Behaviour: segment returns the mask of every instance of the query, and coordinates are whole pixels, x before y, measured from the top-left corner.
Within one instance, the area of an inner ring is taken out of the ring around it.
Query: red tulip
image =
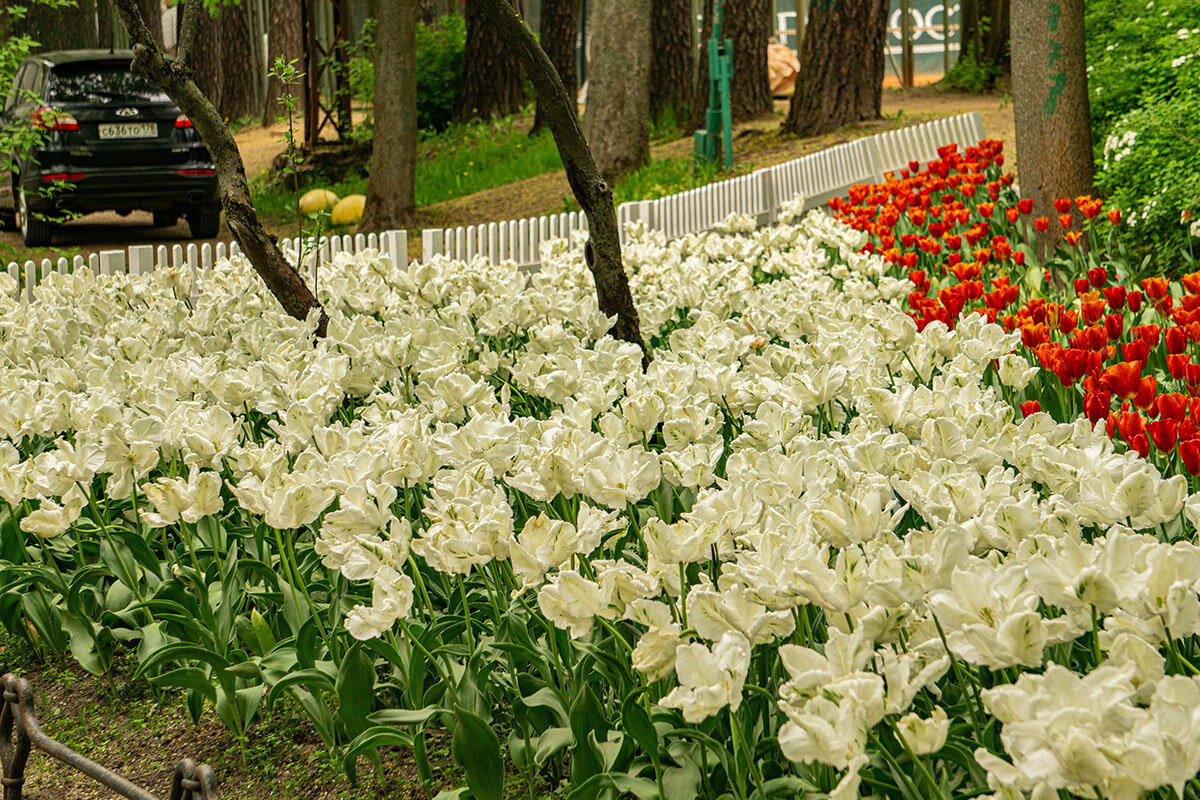
[[[1085,393],[1084,402],[1084,407],[1085,413],[1088,419],[1093,425],[1101,419],[1105,418],[1109,414],[1111,399],[1111,394],[1107,391],[1097,391]]]
[[[1020,409],[1024,418],[1041,411],[1040,403],[1036,400],[1033,400],[1020,403]]]
[[[1146,427],[1151,441],[1160,452],[1169,453],[1174,450],[1176,444],[1177,424],[1175,420],[1167,419],[1162,419],[1149,423]]]
[[[1141,291],[1134,290],[1128,293],[1127,300],[1127,304],[1131,312],[1137,313],[1142,306],[1143,296]]]
[[[1177,327],[1171,327],[1166,329],[1165,341],[1168,354],[1179,354],[1184,352],[1187,348],[1188,342],[1186,334],[1183,328]]]
[[[1113,225],[1118,225],[1121,220],[1121,213],[1119,208],[1112,208],[1107,213],[1108,218]]]
[[[1103,287],[1107,282],[1107,270],[1103,267],[1094,267],[1086,271],[1087,277],[1092,286],[1099,288]]]
[[[1151,277],[1142,280],[1142,287],[1147,297],[1154,301],[1159,301],[1166,297],[1169,290],[1169,284],[1166,278],[1160,277]]]
[[[1125,286],[1113,286],[1111,287],[1104,287],[1102,290],[1109,307],[1114,311],[1120,311],[1125,307],[1127,296],[1127,291]]]
[[[1133,397],[1140,387],[1142,361],[1126,361],[1107,367],[1101,377],[1101,384],[1107,389],[1117,396],[1127,400]]]
[[[1059,198],[1054,201],[1055,210],[1060,214],[1065,214],[1070,212],[1071,208],[1071,201],[1067,198]]]
[[[1147,436],[1143,433],[1135,436],[1133,442],[1130,443],[1132,448],[1143,458],[1147,458],[1149,454],[1150,446]]]
[[[1194,475],[1200,474],[1200,440],[1193,438],[1179,441],[1179,452],[1185,468],[1189,474]]]
[[[1123,331],[1123,315],[1119,313],[1112,313],[1106,315],[1104,319],[1104,325],[1107,337],[1110,341],[1117,341],[1122,337]]]
[[[1163,393],[1157,397],[1157,407],[1160,416],[1165,419],[1182,420],[1187,414],[1189,410],[1189,397],[1180,393]]]
[[[1168,355],[1166,358],[1168,369],[1173,379],[1178,380],[1183,380],[1186,374],[1186,369],[1190,360],[1190,355],[1186,354],[1178,354],[1174,355]]]
[[[1049,221],[1048,217],[1037,217],[1034,221],[1034,225],[1036,230],[1041,233],[1045,233],[1048,229],[1049,225]]]

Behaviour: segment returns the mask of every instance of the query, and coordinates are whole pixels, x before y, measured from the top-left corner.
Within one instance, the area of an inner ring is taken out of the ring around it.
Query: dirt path
[[[980,111],[987,136],[1004,140],[1011,150],[1015,131],[1011,106],[1000,94],[974,95],[939,91],[935,86],[925,86],[907,90],[885,89],[883,96],[884,119],[850,126],[825,136],[803,139],[778,133],[788,102],[776,101],[776,115],[735,127],[734,141],[735,163],[743,166],[766,167],[860,137],[938,117]],[[410,257],[420,257],[420,227],[449,227],[535,216],[560,211],[570,190],[563,171],[556,171],[422,208],[409,235]],[[108,211],[65,224],[56,237],[56,249],[26,249],[15,232],[0,232],[0,263],[97,252],[137,244],[186,244],[192,241],[183,222],[171,228],[153,228],[148,212],[134,212],[124,217]],[[260,175],[281,150],[285,129],[280,123],[268,128],[253,126],[236,134],[249,177]],[[652,159],[689,157],[693,140],[682,138],[652,146]],[[230,233],[223,225],[219,238],[210,241],[230,241]],[[285,236],[289,232],[281,226],[273,232]]]

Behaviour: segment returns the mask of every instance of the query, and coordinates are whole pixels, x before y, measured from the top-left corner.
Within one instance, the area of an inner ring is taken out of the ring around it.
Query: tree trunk
[[[193,75],[199,89],[213,104],[225,122],[234,122],[248,116],[261,114],[261,109],[256,101],[256,86],[259,75],[252,54],[246,3],[219,6],[219,15],[215,18],[205,12],[201,13],[194,54]]]
[[[653,50],[650,71],[650,118],[656,120],[669,111],[677,122],[682,123],[689,119],[693,105],[693,90],[695,54],[694,23],[692,12],[692,0],[654,0],[651,28]]]
[[[769,40],[773,30],[772,5],[769,0],[725,0],[722,18],[723,36],[732,40],[733,54],[733,73],[730,91],[731,111],[734,122],[758,118],[773,112],[773,101],[770,88],[767,51]],[[855,0],[854,4],[863,3],[874,0]]]
[[[556,141],[572,191],[587,215],[589,230],[589,240],[586,251],[588,265],[594,278],[600,312],[618,318],[610,333],[614,338],[637,344],[643,351],[643,365],[648,364],[649,355],[640,333],[639,321],[623,266],[619,234],[611,186],[602,179],[582,132],[573,97],[569,97],[554,67],[529,30],[504,0],[475,0],[509,48],[518,55],[543,105],[548,124]]]
[[[857,0],[853,3],[814,2],[810,8],[801,55],[801,67],[783,131],[804,136],[813,136],[834,130],[854,122],[879,118],[881,112],[884,53],[888,3],[884,0]]]
[[[138,6],[155,42],[161,47],[164,43],[163,20],[161,0],[138,0]],[[103,0],[111,9],[112,5],[111,0]]]
[[[540,43],[558,74],[569,96],[575,98],[578,94],[577,45],[581,8],[581,0],[542,0]],[[542,105],[539,101],[535,114],[535,118],[531,134],[538,132],[547,125]]]
[[[53,7],[39,3],[27,4],[25,20],[17,23],[16,28],[38,42],[35,52],[76,49],[96,48],[99,44],[97,24],[97,9],[95,0],[77,0],[76,5]]]
[[[300,0],[270,0],[268,14],[268,68],[273,70],[277,57],[289,62],[295,60],[297,69],[303,70],[303,51]],[[263,124],[268,125],[279,117],[287,113],[281,98],[284,88],[278,78],[268,78]],[[302,119],[304,98],[301,85],[297,84],[288,89],[296,99],[296,110]]]
[[[112,49],[114,45],[114,33],[115,13],[110,0],[96,0],[96,12],[98,33],[97,46],[102,49]]]
[[[701,34],[698,48],[699,52],[693,90],[694,103],[688,127],[689,133],[704,127],[709,99],[710,87],[708,45],[713,30],[714,0],[700,0],[702,9],[702,19]]]
[[[971,57],[978,63],[1004,70],[1010,67],[1009,46],[1010,0],[963,0],[960,18],[961,36],[959,62]]]
[[[1048,217],[1052,224],[1042,241],[1056,241],[1062,232],[1053,203],[1056,198],[1071,198],[1093,192],[1093,160],[1087,87],[1084,24],[1084,0],[1061,0],[1048,6],[1039,0],[1013,0],[1011,30],[1016,154],[1019,165],[1019,182],[1022,195],[1034,199],[1034,215]]]
[[[441,17],[446,16],[454,13],[454,2],[451,0],[420,0],[420,23],[427,25],[433,24]]]
[[[374,51],[374,102],[375,130],[369,181],[364,212],[359,228],[361,232],[401,228],[415,207],[415,168],[417,141],[417,97],[415,67],[416,27],[419,9],[418,0],[390,0],[380,4],[376,21],[376,41],[381,43]]]
[[[516,55],[505,44],[493,26],[488,24],[477,0],[468,0],[465,7],[466,39],[465,43],[463,81],[455,113],[455,121],[462,122],[477,119],[490,119],[519,113],[524,101],[524,89],[521,74],[521,64]],[[519,14],[519,2],[512,0],[512,4]]]
[[[646,162],[649,155],[650,32],[651,0],[593,0],[593,31],[588,101],[583,128],[601,175],[611,184]]]
[[[328,319],[319,302],[261,225],[250,198],[244,166],[235,140],[219,112],[200,90],[191,76],[191,33],[181,38],[178,59],[169,62],[146,25],[136,0],[113,0],[134,46],[133,70],[160,86],[188,117],[208,148],[217,172],[218,184],[227,223],[249,261],[287,313],[303,321],[314,309],[319,315],[315,336],[325,337]],[[187,0],[181,16],[187,16],[186,6],[192,6],[202,0]]]

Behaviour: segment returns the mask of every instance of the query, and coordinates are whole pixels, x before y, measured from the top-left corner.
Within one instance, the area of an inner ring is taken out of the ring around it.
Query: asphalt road
[[[223,222],[220,235],[216,239],[198,240],[192,238],[185,220],[181,218],[175,226],[167,228],[153,227],[151,213],[142,211],[135,211],[125,216],[110,212],[91,214],[61,226],[56,230],[52,248],[26,248],[22,242],[19,233],[11,229],[0,230],[0,270],[9,262],[39,261],[44,258],[72,257],[77,254],[85,256],[105,250],[124,249],[131,245],[150,244],[155,246],[193,243],[231,241],[232,237]]]

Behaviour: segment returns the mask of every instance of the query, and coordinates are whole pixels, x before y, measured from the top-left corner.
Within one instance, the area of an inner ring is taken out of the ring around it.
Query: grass
[[[418,208],[561,169],[562,164],[552,136],[546,130],[532,137],[511,118],[501,120],[454,125],[441,132],[422,133],[418,146],[415,195]],[[294,193],[257,181],[252,190],[255,207],[266,217],[282,223],[294,222],[296,209]],[[342,181],[308,186],[331,189],[340,197],[352,194],[366,194],[368,179],[365,175],[351,175]]]
[[[696,164],[692,158],[667,158],[649,162],[620,180],[613,188],[615,205],[638,200],[650,200],[678,193],[743,174],[754,167],[749,164],[735,164],[733,170],[725,171],[715,164],[707,163]],[[567,194],[563,199],[563,211],[578,211],[580,207],[573,196]]]

